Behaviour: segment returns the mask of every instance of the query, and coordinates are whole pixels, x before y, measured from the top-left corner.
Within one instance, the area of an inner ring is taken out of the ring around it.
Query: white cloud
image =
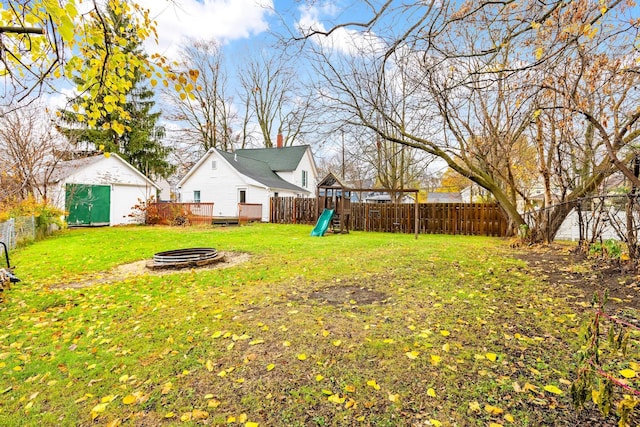
[[[185,38],[207,39],[215,39],[221,43],[250,37],[265,31],[269,28],[267,17],[273,12],[273,0],[182,0],[176,1],[160,0],[139,0],[138,3],[151,11],[151,17],[156,20],[159,40],[157,45],[152,40],[145,43],[148,51],[161,53],[170,57],[174,57]]]

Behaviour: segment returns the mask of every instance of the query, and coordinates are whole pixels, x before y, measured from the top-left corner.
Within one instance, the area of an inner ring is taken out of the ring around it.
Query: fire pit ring
[[[181,268],[207,265],[216,262],[222,261],[225,257],[214,248],[186,248],[181,249],[165,251],[154,254],[153,259],[146,267],[153,269],[172,268]]]

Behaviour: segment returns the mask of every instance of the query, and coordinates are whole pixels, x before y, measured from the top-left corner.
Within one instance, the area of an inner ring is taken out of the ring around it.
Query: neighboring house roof
[[[277,175],[267,162],[262,161],[240,155],[237,150],[235,154],[225,152],[220,150],[216,150],[227,162],[241,174],[246,176],[270,188],[289,190],[300,192],[308,193],[309,191],[288,182]]]
[[[429,192],[427,195],[427,203],[462,203],[462,198],[460,192]]]
[[[90,167],[104,160],[106,155],[100,154],[95,156],[59,162],[56,166],[50,177],[48,178],[49,182],[56,183],[64,180],[74,174],[82,170]],[[109,157],[115,159],[129,169],[147,183],[157,189],[161,189],[158,185],[143,174],[129,163],[116,154],[111,152]]]
[[[387,193],[379,193],[373,192],[375,193],[371,193],[364,197],[365,202],[377,202],[381,203],[383,202],[390,203],[392,200],[391,194]],[[400,202],[403,203],[414,203],[414,198],[410,196],[406,195],[402,195]]]
[[[298,166],[305,153],[310,147],[307,145],[303,145],[299,146],[292,146],[277,148],[247,149],[239,149],[235,150],[235,154],[240,157],[256,160],[267,163],[272,171],[278,171],[282,172],[295,170]]]

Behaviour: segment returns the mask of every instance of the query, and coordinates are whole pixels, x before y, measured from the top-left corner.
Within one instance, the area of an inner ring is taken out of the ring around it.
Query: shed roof
[[[64,161],[57,163],[50,177],[48,178],[50,182],[59,182],[70,176],[76,172],[100,161],[103,157],[103,155],[98,155],[94,156]]]
[[[96,155],[82,158],[63,161],[59,162],[48,179],[50,182],[55,183],[62,181],[79,171],[105,160],[107,157],[102,153]],[[160,189],[158,185],[121,157],[114,153],[109,153],[109,157],[116,160],[131,170],[143,180],[155,188]]]

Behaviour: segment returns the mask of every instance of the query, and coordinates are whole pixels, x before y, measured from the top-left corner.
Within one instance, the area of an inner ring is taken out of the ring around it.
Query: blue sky
[[[185,38],[214,39],[224,46],[227,53],[234,53],[234,47],[244,47],[254,44],[258,46],[268,39],[270,31],[281,32],[286,24],[292,27],[302,14],[317,14],[316,10],[322,10],[322,6],[318,7],[319,2],[306,13],[304,1],[284,0],[177,0],[173,3],[166,0],[137,0],[140,4],[150,10],[158,23],[159,45],[148,44],[148,50],[155,50],[169,56],[173,56]]]

